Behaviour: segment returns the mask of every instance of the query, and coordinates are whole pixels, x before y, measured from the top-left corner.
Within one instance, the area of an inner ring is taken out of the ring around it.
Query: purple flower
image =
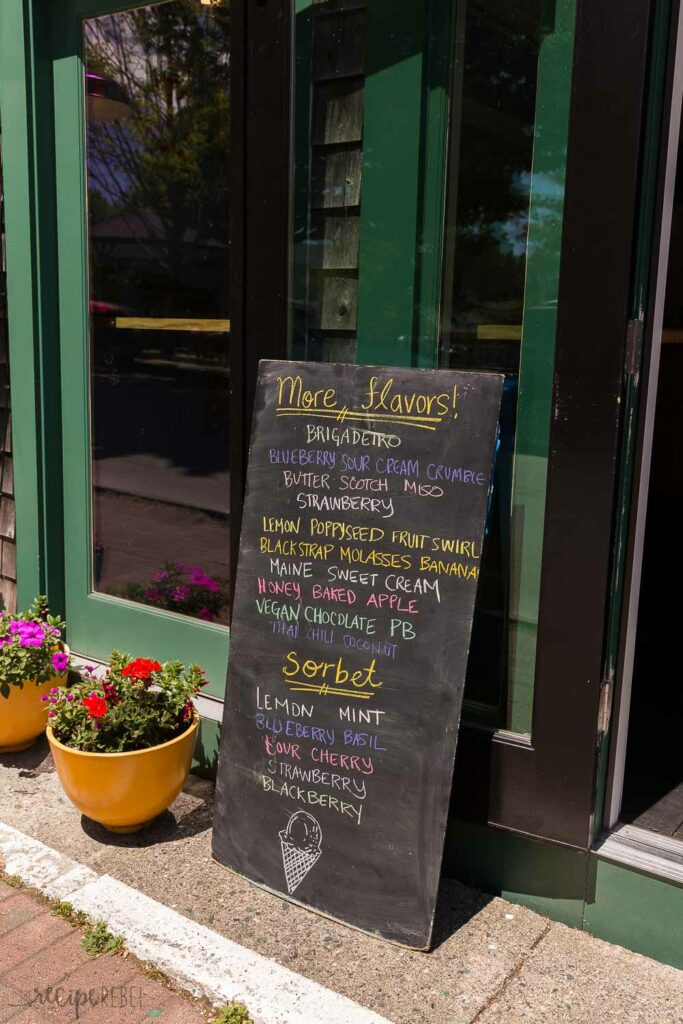
[[[51,718],[57,717],[57,713],[54,711],[49,711],[48,713],[48,717]]]
[[[153,602],[157,602],[163,599],[163,593],[157,588],[153,588],[151,587],[144,591],[143,596],[146,601]]]
[[[220,584],[214,579],[210,577],[206,576],[203,580],[199,582],[199,585],[205,589],[212,592],[218,592],[220,589]]]
[[[9,629],[10,633],[17,635],[21,646],[26,647],[40,647],[45,639],[46,635],[46,630],[39,624],[35,622],[19,620],[11,620],[9,623]]]
[[[74,700],[74,696],[72,694],[68,693],[67,693],[65,697],[65,698],[67,702],[71,702]]]
[[[175,602],[180,603],[184,601],[188,598],[190,594],[190,590],[188,586],[184,585],[179,585],[181,586],[176,587],[172,595]]]
[[[41,694],[41,700],[42,702],[46,702],[50,699],[49,698],[47,694],[43,694],[42,696]]]
[[[161,582],[167,578],[169,574],[165,571],[159,571],[151,575],[151,580],[154,582]]]
[[[208,621],[214,621],[216,615],[209,609],[205,607],[199,610],[198,615],[199,618]]]

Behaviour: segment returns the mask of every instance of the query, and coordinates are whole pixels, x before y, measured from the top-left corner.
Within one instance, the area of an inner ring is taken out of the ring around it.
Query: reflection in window
[[[319,0],[311,5],[301,5],[295,17],[295,109],[291,311],[292,323],[290,353],[292,358],[329,362],[356,362],[363,144],[366,31],[366,10],[355,0]]]
[[[533,695],[557,293],[565,171],[568,100],[572,58],[574,0],[472,0],[456,7],[441,334],[440,365],[453,368],[497,371],[505,374],[500,440],[474,626],[466,692],[469,703],[498,724],[524,733],[530,730]]]
[[[192,0],[176,0],[84,21],[87,106],[87,159],[90,295],[93,552],[93,589],[208,621],[227,623],[229,583],[229,274],[230,23],[228,6],[206,6]]]

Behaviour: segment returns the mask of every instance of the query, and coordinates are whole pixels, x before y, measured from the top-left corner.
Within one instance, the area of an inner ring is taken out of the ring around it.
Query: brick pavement
[[[205,1024],[207,1017],[203,1010],[184,996],[147,977],[136,960],[118,955],[90,956],[82,947],[80,929],[53,915],[43,902],[26,890],[15,888],[0,880],[0,1024],[65,1024],[81,1020],[86,1024],[141,1024],[154,1021],[158,1024]]]

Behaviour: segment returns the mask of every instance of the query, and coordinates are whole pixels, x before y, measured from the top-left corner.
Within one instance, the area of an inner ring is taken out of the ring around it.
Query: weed
[[[105,922],[101,921],[86,924],[81,944],[90,955],[97,956],[102,954],[117,953],[123,949],[123,939],[119,936],[114,936],[109,930]]]
[[[146,976],[151,980],[160,982],[166,985],[170,984],[170,979],[165,972],[151,963],[147,962],[142,964],[142,969]]]
[[[254,1024],[245,1005],[236,1001],[232,1001],[220,1009],[212,1024]]]
[[[54,900],[49,903],[52,913],[74,925],[74,926],[83,927],[87,925],[89,921],[88,915],[82,911],[77,911],[68,901]]]
[[[23,881],[19,876],[6,874],[5,872],[0,872],[0,879],[7,885],[16,888],[21,888],[23,885]]]

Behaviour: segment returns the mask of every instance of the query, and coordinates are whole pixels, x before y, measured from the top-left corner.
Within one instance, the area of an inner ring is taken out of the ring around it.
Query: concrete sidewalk
[[[218,943],[229,941],[248,958],[258,954],[272,964],[356,1002],[394,1024],[607,1024],[683,1024],[683,973],[540,917],[528,910],[446,880],[441,888],[433,952],[419,954],[391,946],[296,907],[257,888],[212,862],[210,848],[213,786],[194,776],[174,805],[151,829],[132,837],[112,836],[79,815],[63,796],[46,748],[41,745],[25,753],[0,757],[0,820],[39,840],[94,872],[97,877],[89,886],[90,907],[101,892],[101,917],[116,913],[114,901],[106,897],[107,885],[123,883],[142,895],[140,900],[155,900],[202,930],[212,929]]]

